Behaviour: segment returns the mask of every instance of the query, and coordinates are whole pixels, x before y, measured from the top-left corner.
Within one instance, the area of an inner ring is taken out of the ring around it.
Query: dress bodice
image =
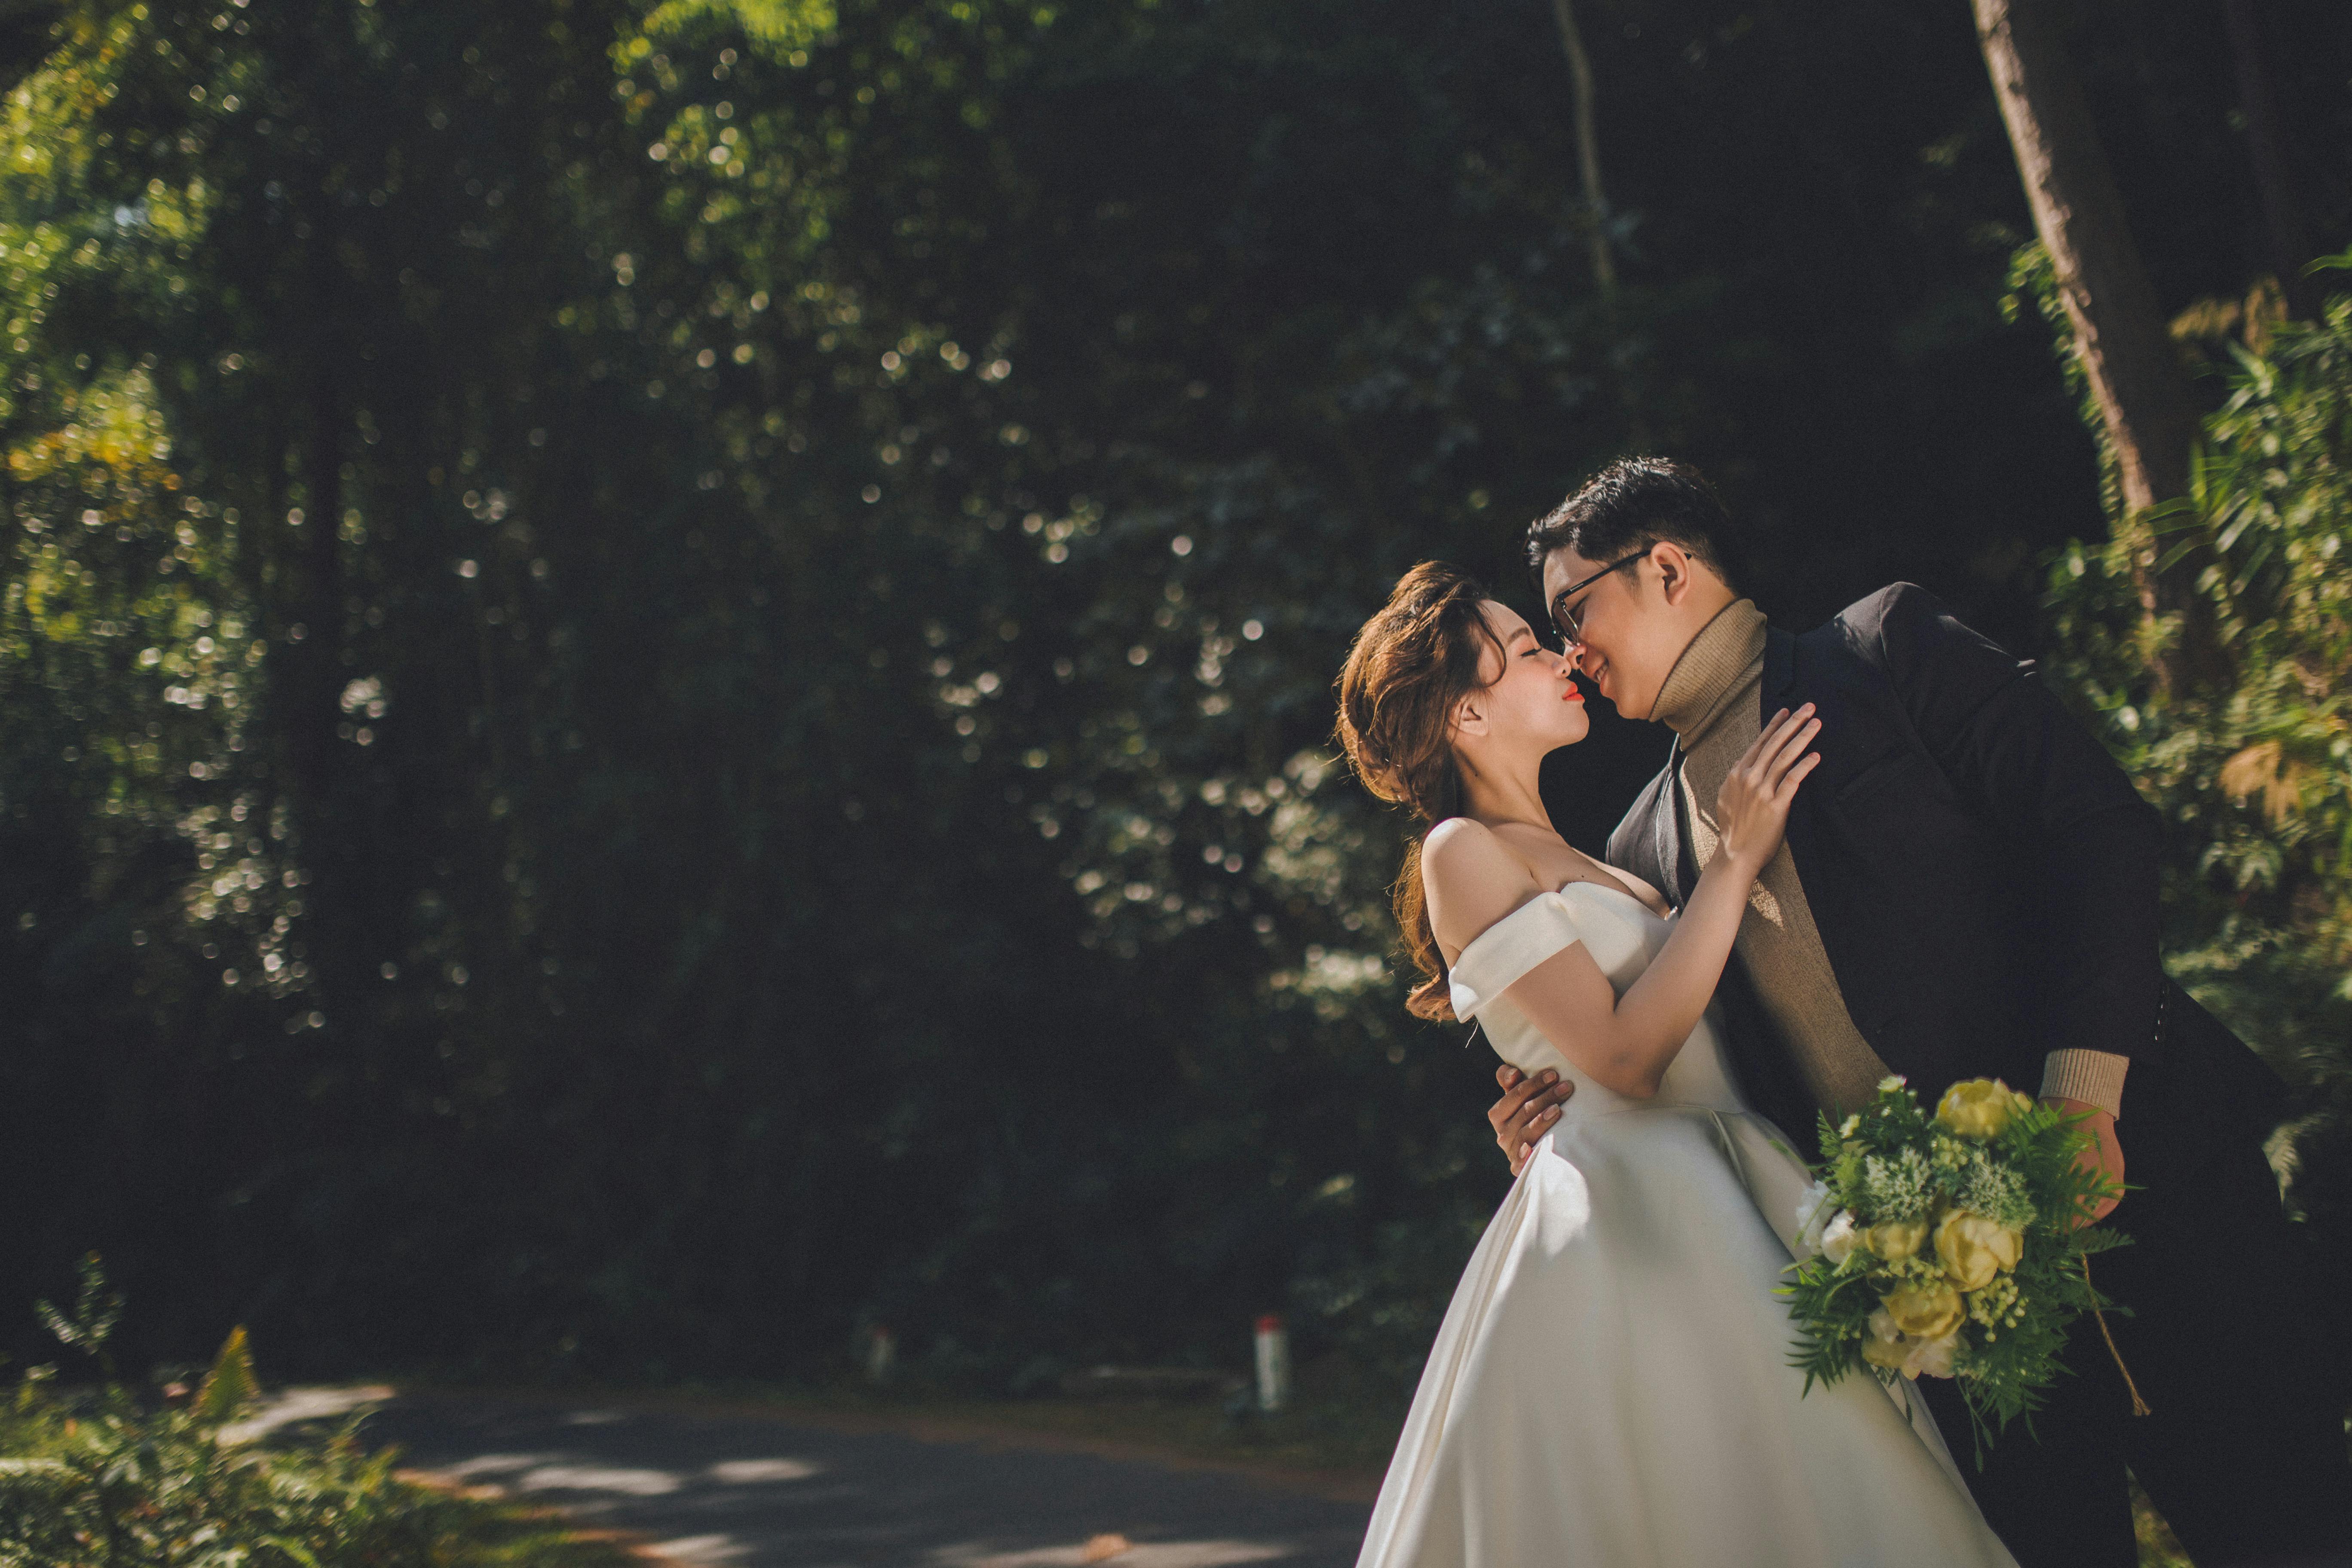
[[[1607,884],[1579,880],[1536,897],[1488,928],[1467,945],[1450,971],[1451,999],[1457,1017],[1477,1020],[1498,1056],[1526,1073],[1554,1069],[1577,1085],[1563,1111],[1564,1119],[1641,1109],[1698,1105],[1727,1110],[1743,1109],[1724,1058],[1715,1010],[1711,1005],[1665,1073],[1657,1098],[1638,1100],[1604,1088],[1587,1076],[1504,994],[1509,987],[1543,962],[1579,942],[1621,997],[1654,959],[1675,927],[1629,894]]]

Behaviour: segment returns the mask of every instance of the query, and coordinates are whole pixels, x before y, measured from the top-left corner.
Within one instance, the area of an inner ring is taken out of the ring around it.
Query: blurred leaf
[[[240,1324],[233,1329],[220,1348],[192,1404],[190,1412],[200,1424],[217,1426],[230,1422],[259,1395],[260,1389],[250,1354],[247,1329]]]

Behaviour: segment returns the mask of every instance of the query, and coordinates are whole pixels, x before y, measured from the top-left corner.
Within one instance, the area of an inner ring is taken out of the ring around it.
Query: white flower
[[[1810,1253],[1821,1251],[1824,1228],[1829,1220],[1831,1192],[1825,1182],[1815,1181],[1803,1193],[1797,1206],[1795,1219],[1801,1229],[1801,1239],[1803,1249]]]
[[[1834,1266],[1842,1268],[1860,1240],[1851,1211],[1840,1209],[1822,1230],[1814,1244],[1819,1251]]]
[[[1904,1147],[1891,1160],[1874,1155],[1865,1156],[1863,1170],[1864,1206],[1880,1221],[1924,1219],[1935,1210],[1934,1195],[1939,1184],[1933,1163],[1915,1147]]]
[[[1915,1378],[1921,1375],[1948,1378],[1955,1376],[1955,1357],[1959,1345],[1958,1331],[1935,1340],[1913,1342],[1906,1366],[1906,1375]]]
[[[1850,1113],[1838,1127],[1838,1133],[1841,1138],[1852,1138],[1860,1129],[1860,1119],[1858,1113]]]
[[[1959,1345],[1958,1330],[1935,1339],[1916,1339],[1906,1335],[1895,1323],[1890,1313],[1883,1308],[1872,1313],[1867,1324],[1872,1337],[1863,1347],[1863,1357],[1868,1363],[1915,1379],[1922,1375],[1949,1378],[1955,1375],[1955,1360]]]

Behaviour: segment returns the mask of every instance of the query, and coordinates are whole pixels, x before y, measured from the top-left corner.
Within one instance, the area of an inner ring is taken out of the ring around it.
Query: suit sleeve
[[[2020,660],[1954,618],[1925,590],[1901,584],[1879,595],[1878,652],[1923,742],[1971,808],[2012,840],[2032,895],[2023,915],[2034,927],[2016,951],[2038,958],[2038,973],[2018,977],[2039,993],[2044,1051],[2085,1050],[2145,1061],[2154,1048],[2161,973],[2158,952],[2160,820],[2105,748],[2057,701],[2031,660]]]

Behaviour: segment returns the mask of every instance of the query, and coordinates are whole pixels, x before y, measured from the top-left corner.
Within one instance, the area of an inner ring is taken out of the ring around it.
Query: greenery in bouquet
[[[1784,1289],[1801,1331],[1794,1360],[1812,1383],[1833,1384],[1860,1364],[1886,1383],[1923,1374],[1956,1378],[1971,1413],[1979,1458],[1996,1430],[2040,1407],[2077,1318],[2109,1307],[2092,1284],[2086,1258],[2128,1240],[2114,1229],[2083,1223],[2114,1184],[2078,1158],[2092,1143],[2078,1117],[2044,1105],[1993,1079],[1953,1084],[1930,1116],[1901,1077],[1887,1078],[1870,1104],[1836,1125],[1821,1119],[1822,1163],[1799,1216],[1806,1251]]]

